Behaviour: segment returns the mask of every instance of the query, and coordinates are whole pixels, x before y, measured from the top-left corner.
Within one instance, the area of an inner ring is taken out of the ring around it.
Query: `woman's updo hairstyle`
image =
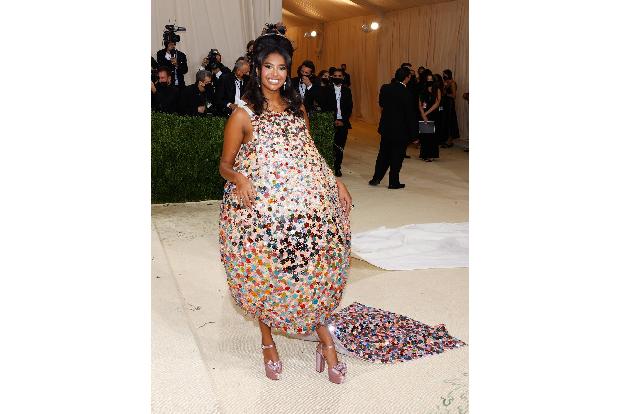
[[[284,58],[288,71],[290,71],[293,54],[293,47],[289,39],[285,37],[286,27],[280,23],[275,24],[266,24],[261,35],[254,41],[252,52],[249,56],[250,60],[250,80],[244,97],[247,102],[253,106],[253,113],[260,115],[266,107],[267,103],[262,92],[260,75],[262,66],[267,56],[273,53],[278,53]],[[302,103],[300,96],[294,89],[289,75],[288,74],[285,83],[280,89],[280,95],[287,102],[288,106],[286,110],[297,116],[304,116],[300,108]]]

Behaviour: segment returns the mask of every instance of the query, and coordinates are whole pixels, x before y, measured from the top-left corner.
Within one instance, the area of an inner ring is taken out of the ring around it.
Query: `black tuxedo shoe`
[[[341,177],[342,175],[342,173],[340,169],[336,169],[338,170],[335,170],[335,176],[337,177]]]
[[[391,189],[400,189],[405,187],[405,184],[401,183],[400,183],[396,185],[389,185],[388,188]]]
[[[380,181],[373,179],[371,179],[368,183],[370,184],[368,185],[376,186],[381,183],[380,182]]]

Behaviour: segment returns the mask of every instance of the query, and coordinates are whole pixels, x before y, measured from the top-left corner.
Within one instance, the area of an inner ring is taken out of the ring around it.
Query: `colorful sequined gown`
[[[250,115],[254,134],[252,141],[242,143],[232,168],[250,179],[255,188],[257,195],[253,208],[247,209],[240,205],[234,193],[235,185],[231,182],[225,183],[223,200],[221,204],[219,233],[221,258],[225,270],[230,291],[236,303],[245,311],[275,329],[294,334],[307,334],[313,332],[317,324],[324,324],[340,302],[350,264],[351,231],[347,214],[341,207],[334,174],[318,151],[310,135],[303,117],[297,117],[288,111],[280,112],[265,111],[260,115],[254,114],[248,107],[242,106]]]

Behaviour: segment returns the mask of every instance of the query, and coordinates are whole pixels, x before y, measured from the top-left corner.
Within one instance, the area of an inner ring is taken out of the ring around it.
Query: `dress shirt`
[[[174,69],[174,83],[177,87],[179,83],[179,82],[176,69],[175,71]],[[165,55],[165,58],[170,61],[172,59],[172,55],[167,51]]]
[[[340,85],[334,85],[336,99],[337,109],[337,117],[336,115],[337,120],[342,120],[341,109],[340,105],[341,91],[342,86]]]

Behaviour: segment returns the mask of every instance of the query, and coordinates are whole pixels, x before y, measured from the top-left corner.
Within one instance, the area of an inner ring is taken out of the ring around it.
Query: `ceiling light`
[[[379,27],[379,23],[377,22],[372,22],[370,26],[371,29],[373,30],[377,30]]]
[[[317,32],[313,30],[314,31],[311,31],[310,35],[311,37],[315,37],[317,36]]]

